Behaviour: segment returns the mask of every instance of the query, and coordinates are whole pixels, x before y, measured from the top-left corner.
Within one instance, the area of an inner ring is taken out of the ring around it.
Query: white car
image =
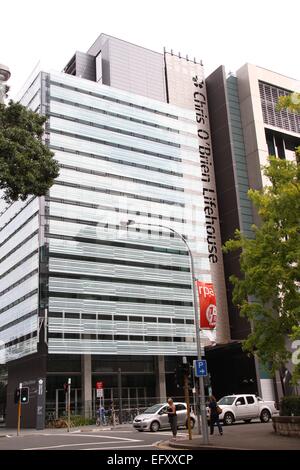
[[[161,429],[165,429],[170,428],[167,411],[168,405],[167,403],[153,405],[148,408],[141,414],[135,417],[133,423],[133,427],[140,432],[145,431],[149,431],[156,432]],[[174,402],[175,406],[176,406],[177,422],[178,427],[182,426],[187,427],[187,407],[186,403],[180,402]],[[191,424],[191,428],[194,427],[196,418],[191,410],[190,416]]]
[[[241,420],[245,421],[246,423],[250,423],[252,419],[260,419],[262,423],[267,423],[273,415],[276,415],[280,412],[276,409],[274,401],[265,401],[255,395],[247,394],[241,394],[237,395],[230,395],[222,398],[217,402],[223,412],[219,415],[219,419],[226,425],[231,425],[233,422]]]

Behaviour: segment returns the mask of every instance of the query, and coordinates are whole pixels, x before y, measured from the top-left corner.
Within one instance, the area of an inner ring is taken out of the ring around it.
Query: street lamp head
[[[8,67],[2,64],[0,64],[0,81],[6,82],[9,79],[11,75],[10,71]]]

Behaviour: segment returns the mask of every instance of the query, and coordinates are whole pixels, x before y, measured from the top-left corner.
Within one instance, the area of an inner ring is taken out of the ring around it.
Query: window
[[[158,340],[157,336],[146,336],[145,339],[145,341],[156,341]]]
[[[96,315],[90,314],[82,314],[82,319],[85,319],[96,320]]]
[[[157,318],[155,317],[144,317],[144,321],[147,322],[157,322]]]
[[[247,399],[248,405],[253,405],[253,403],[255,403],[254,397],[253,397],[250,395],[246,397]]]
[[[158,322],[161,323],[169,323],[171,322],[170,318],[158,318]]]
[[[95,334],[82,334],[81,337],[81,339],[86,340],[97,340],[97,335]]]
[[[129,340],[132,341],[143,341],[144,337],[143,339],[143,336],[136,335],[135,337],[135,335],[131,335],[130,337],[129,335]]]
[[[138,322],[142,322],[143,320],[141,316],[129,316],[129,321]]]
[[[54,318],[62,318],[63,314],[62,316],[62,312],[49,312],[49,317]]]
[[[101,320],[112,320],[112,315],[110,315],[102,314],[98,315],[98,319]]]
[[[98,340],[107,340],[112,341],[113,338],[112,335],[99,334],[98,336]]]
[[[237,404],[241,405],[245,405],[246,404],[245,399],[244,397],[238,397],[235,404],[237,405]]]
[[[127,321],[127,316],[123,315],[115,315],[114,318],[115,321]]]
[[[184,404],[176,404],[176,411],[182,411],[184,410],[185,412],[186,408]]]
[[[80,335],[75,333],[64,333],[64,338],[67,339],[80,339]]]
[[[80,318],[79,317],[79,313],[65,313],[65,318],[76,319]]]
[[[62,333],[48,333],[48,337],[49,339],[52,338],[56,339],[61,338],[62,338]]]
[[[173,318],[172,322],[175,324],[182,324],[184,323],[184,319],[178,318]]]

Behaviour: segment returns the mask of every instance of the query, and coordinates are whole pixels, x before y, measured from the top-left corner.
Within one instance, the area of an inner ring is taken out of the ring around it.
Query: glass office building
[[[63,400],[63,383],[71,375],[77,403],[95,399],[95,382],[100,379],[105,381],[105,399],[115,399],[117,392],[117,381],[122,373],[123,400],[166,396],[166,374],[170,376],[170,387],[174,387],[173,373],[177,358],[196,356],[194,315],[189,256],[183,241],[172,234],[169,227],[184,235],[193,252],[197,277],[205,281],[212,281],[206,241],[204,205],[195,116],[193,111],[64,73],[39,72],[30,81],[21,99],[23,104],[48,116],[45,132],[45,141],[54,152],[60,166],[60,174],[47,195],[41,198],[31,198],[1,208],[1,295],[0,325],[2,357],[9,365],[8,411],[15,386],[20,378],[25,384],[37,376],[47,380],[47,402],[53,407]],[[213,334],[203,331],[203,344],[208,344]],[[136,222],[126,227],[127,220]],[[34,416],[27,419],[34,425]]]

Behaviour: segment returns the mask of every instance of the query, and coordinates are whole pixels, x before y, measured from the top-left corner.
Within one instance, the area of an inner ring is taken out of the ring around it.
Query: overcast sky
[[[17,92],[39,60],[49,69],[61,70],[76,50],[85,52],[101,32],[115,36],[159,52],[163,52],[163,47],[204,61],[206,75],[223,63],[228,71],[234,72],[246,62],[253,63],[294,78],[300,79],[299,52],[299,32],[300,2],[296,0],[139,0],[2,0],[0,8],[0,62],[9,66],[12,73],[10,81],[12,97]]]

